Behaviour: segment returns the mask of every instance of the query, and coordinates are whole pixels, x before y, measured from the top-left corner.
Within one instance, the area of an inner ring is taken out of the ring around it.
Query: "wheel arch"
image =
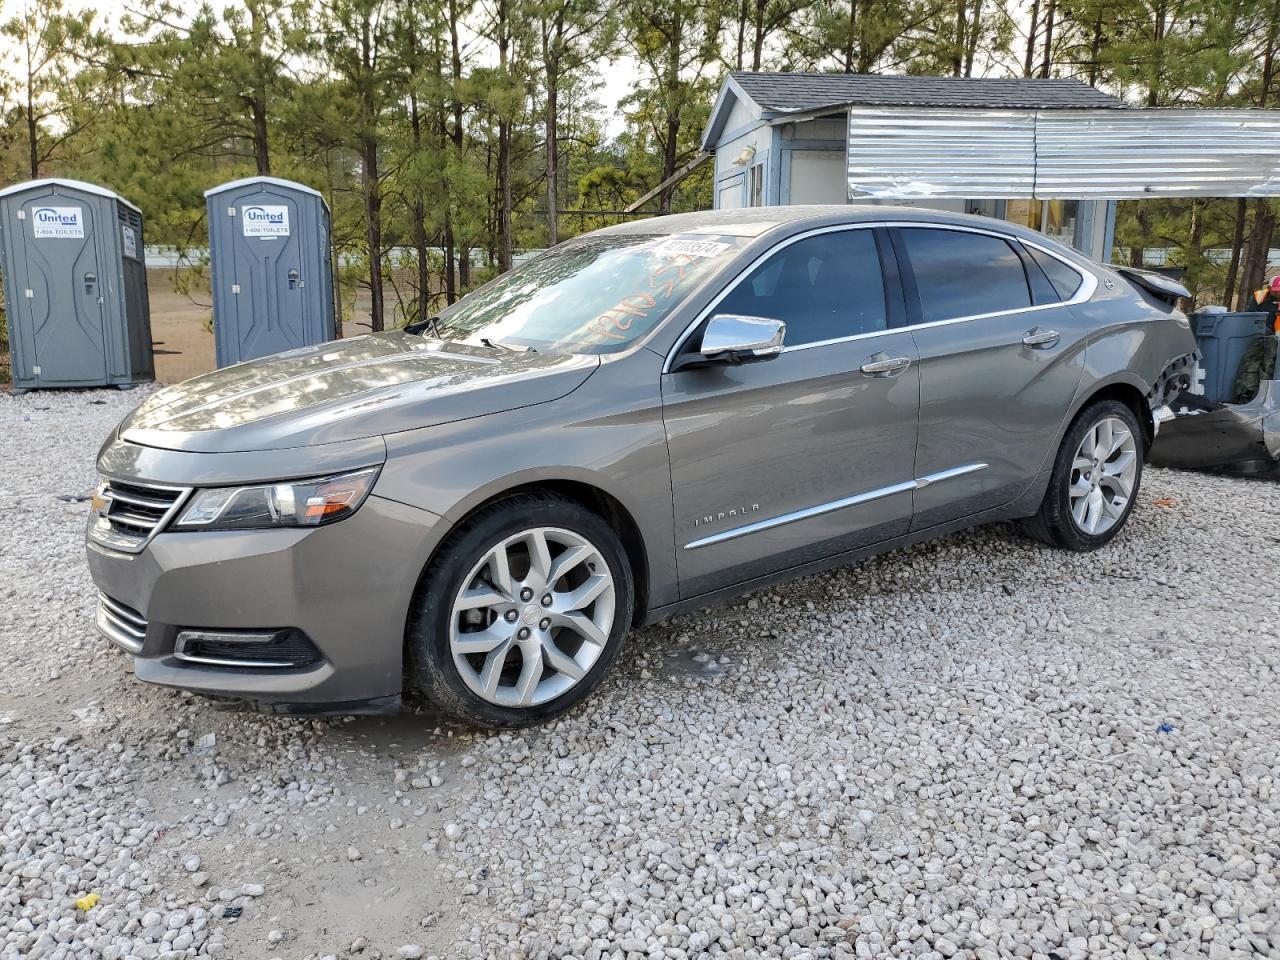
[[[450,522],[450,530],[434,547],[423,563],[423,575],[442,551],[478,512],[504,499],[524,494],[550,492],[577,503],[601,517],[619,534],[632,574],[634,593],[633,626],[639,624],[648,608],[652,582],[649,549],[632,512],[622,501],[589,478],[567,471],[558,474],[510,477],[477,491],[446,513],[445,518]]]
[[[1068,428],[1083,409],[1100,400],[1115,400],[1130,408],[1136,417],[1143,432],[1144,454],[1149,452],[1155,436],[1155,425],[1152,410],[1147,398],[1147,390],[1137,378],[1116,377],[1102,384],[1095,384],[1092,390],[1084,394],[1082,399],[1076,406],[1067,422]]]

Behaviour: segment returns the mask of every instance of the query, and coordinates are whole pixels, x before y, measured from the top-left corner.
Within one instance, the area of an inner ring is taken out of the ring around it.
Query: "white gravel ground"
[[[1099,555],[1056,554],[998,526],[786,585],[634,634],[615,676],[583,709],[543,729],[497,734],[443,728],[427,710],[388,720],[292,720],[237,712],[132,681],[127,660],[92,633],[92,590],[81,555],[85,505],[57,499],[90,492],[96,446],[139,395],[100,391],[0,398],[0,501],[7,509],[0,567],[0,959],[80,957],[725,957],[1210,958],[1280,957],[1280,484],[1151,471],[1127,534]]]

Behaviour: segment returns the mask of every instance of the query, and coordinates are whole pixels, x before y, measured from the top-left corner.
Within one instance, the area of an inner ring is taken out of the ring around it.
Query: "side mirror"
[[[697,367],[715,364],[739,364],[771,359],[781,353],[784,345],[785,323],[779,320],[730,314],[717,314],[712,317],[704,330],[698,352],[684,356],[676,368]]]

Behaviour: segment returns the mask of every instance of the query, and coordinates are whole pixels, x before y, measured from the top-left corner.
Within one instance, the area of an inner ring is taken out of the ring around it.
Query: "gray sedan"
[[[1097,550],[1120,532],[1136,501],[1144,459],[1172,396],[1192,379],[1195,344],[1175,301],[1181,289],[1159,277],[1104,268],[1032,231],[985,219],[885,207],[846,206],[722,211],[666,217],[598,231],[561,245],[482,287],[425,324],[277,355],[208,374],[150,395],[103,445],[87,546],[102,633],[133,655],[140,680],[300,710],[357,712],[395,708],[407,678],[448,713],[475,723],[506,725],[543,721],[582,700],[610,669],[630,628],[745,590],[993,520],[1016,518],[1045,543],[1072,550]]]

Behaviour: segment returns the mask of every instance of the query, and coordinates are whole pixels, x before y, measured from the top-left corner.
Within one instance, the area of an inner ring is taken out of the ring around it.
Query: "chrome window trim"
[[[1082,283],[1070,299],[1048,304],[1031,305],[1014,309],[997,311],[906,325],[900,329],[915,330],[996,317],[1027,313],[1073,305],[1087,301],[1097,291],[1098,279],[1091,271],[1087,272],[1075,263],[1037,242],[1014,235],[962,225],[905,222],[899,221],[883,224],[889,227],[934,229],[993,236],[1009,242],[1017,242],[1034,248],[1060,261],[1082,276]]]
[[[991,236],[1032,247],[1062,262],[1082,276],[1082,283],[1070,299],[1049,304],[1031,305],[1027,307],[911,324],[855,334],[845,337],[783,347],[782,354],[884,336],[892,334],[1016,314],[1029,313],[1083,303],[1093,296],[1099,284],[1097,276],[1062,255],[1035,241],[998,230],[964,225],[910,221],[880,221],[830,225],[809,230],[788,238],[764,252],[739,272],[728,284],[687,326],[667,353],[663,363],[662,374],[671,373],[674,359],[693,333],[712,313],[719,304],[754,270],[770,257],[793,243],[816,235],[860,229],[889,228],[918,228],[948,230]]]
[[[923,488],[935,483],[977,472],[988,467],[988,463],[972,463],[929,474],[912,480],[879,488],[748,524],[692,541],[684,545],[684,550],[692,550],[763,531],[897,494]]]

